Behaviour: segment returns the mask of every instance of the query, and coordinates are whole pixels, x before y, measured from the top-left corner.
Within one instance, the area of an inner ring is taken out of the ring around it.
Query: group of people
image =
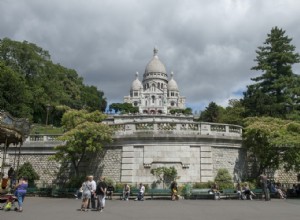
[[[135,199],[135,201],[142,201],[144,200],[145,186],[141,183],[140,182],[137,195]],[[126,201],[130,200],[129,199],[130,193],[130,186],[128,184],[124,184],[123,190],[123,194],[122,199]]]
[[[87,176],[85,180],[82,185],[82,200],[81,211],[88,211],[90,208],[101,212],[104,210],[105,204],[105,198],[107,190],[107,185],[105,182],[105,178],[101,176],[98,183],[96,183],[93,176]],[[96,201],[97,199],[97,203],[96,205]]]

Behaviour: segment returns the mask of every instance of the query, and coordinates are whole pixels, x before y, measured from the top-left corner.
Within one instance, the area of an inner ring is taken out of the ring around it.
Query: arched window
[[[152,98],[152,102],[154,105],[155,101],[155,96],[150,97]]]

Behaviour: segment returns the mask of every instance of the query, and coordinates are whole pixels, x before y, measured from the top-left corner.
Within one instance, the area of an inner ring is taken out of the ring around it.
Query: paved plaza
[[[80,208],[81,201],[74,199],[61,199],[34,197],[27,197],[24,204],[24,211],[20,213],[13,211],[0,211],[0,220],[15,220],[19,219],[26,220],[64,220],[71,219],[73,220],[82,219],[131,220],[135,219],[140,220],[150,220],[154,219],[165,220],[201,220],[199,219],[208,220],[253,220],[257,219],[268,220],[284,220],[282,219],[296,220],[300,220],[300,200],[292,199],[284,200],[274,199],[270,202],[266,202],[261,200],[246,201],[230,200],[222,200],[218,201],[210,200],[181,200],[177,201],[163,200],[130,201],[110,200],[107,201],[105,210],[101,213],[96,211],[83,212],[76,210]]]

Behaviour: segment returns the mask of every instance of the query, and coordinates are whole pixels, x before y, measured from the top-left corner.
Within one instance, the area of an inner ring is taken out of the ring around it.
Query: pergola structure
[[[13,117],[8,113],[4,111],[0,111],[0,143],[2,154],[2,163],[0,164],[1,168],[1,173],[4,173],[4,170],[7,152],[8,149],[11,144],[15,145],[16,147],[19,146],[19,155],[20,153],[20,149],[27,136],[29,135],[30,129],[30,124],[28,120],[23,118],[15,118]]]

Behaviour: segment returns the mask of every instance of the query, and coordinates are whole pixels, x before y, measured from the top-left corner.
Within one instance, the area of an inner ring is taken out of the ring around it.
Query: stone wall
[[[33,169],[37,172],[40,177],[40,179],[35,181],[35,184],[40,187],[52,185],[53,181],[56,179],[60,166],[60,164],[54,161],[48,159],[50,155],[40,155],[36,154],[34,155],[20,155],[19,163],[19,167],[23,165],[26,162],[30,162],[33,167]],[[9,161],[12,166],[14,163],[17,164],[17,161],[15,161],[14,156],[9,156]]]
[[[222,168],[226,168],[229,172],[233,178],[235,182],[243,180],[246,174],[244,173],[246,169],[246,152],[244,149],[240,149],[227,147],[212,147],[213,167],[213,175],[216,176],[219,169]]]

